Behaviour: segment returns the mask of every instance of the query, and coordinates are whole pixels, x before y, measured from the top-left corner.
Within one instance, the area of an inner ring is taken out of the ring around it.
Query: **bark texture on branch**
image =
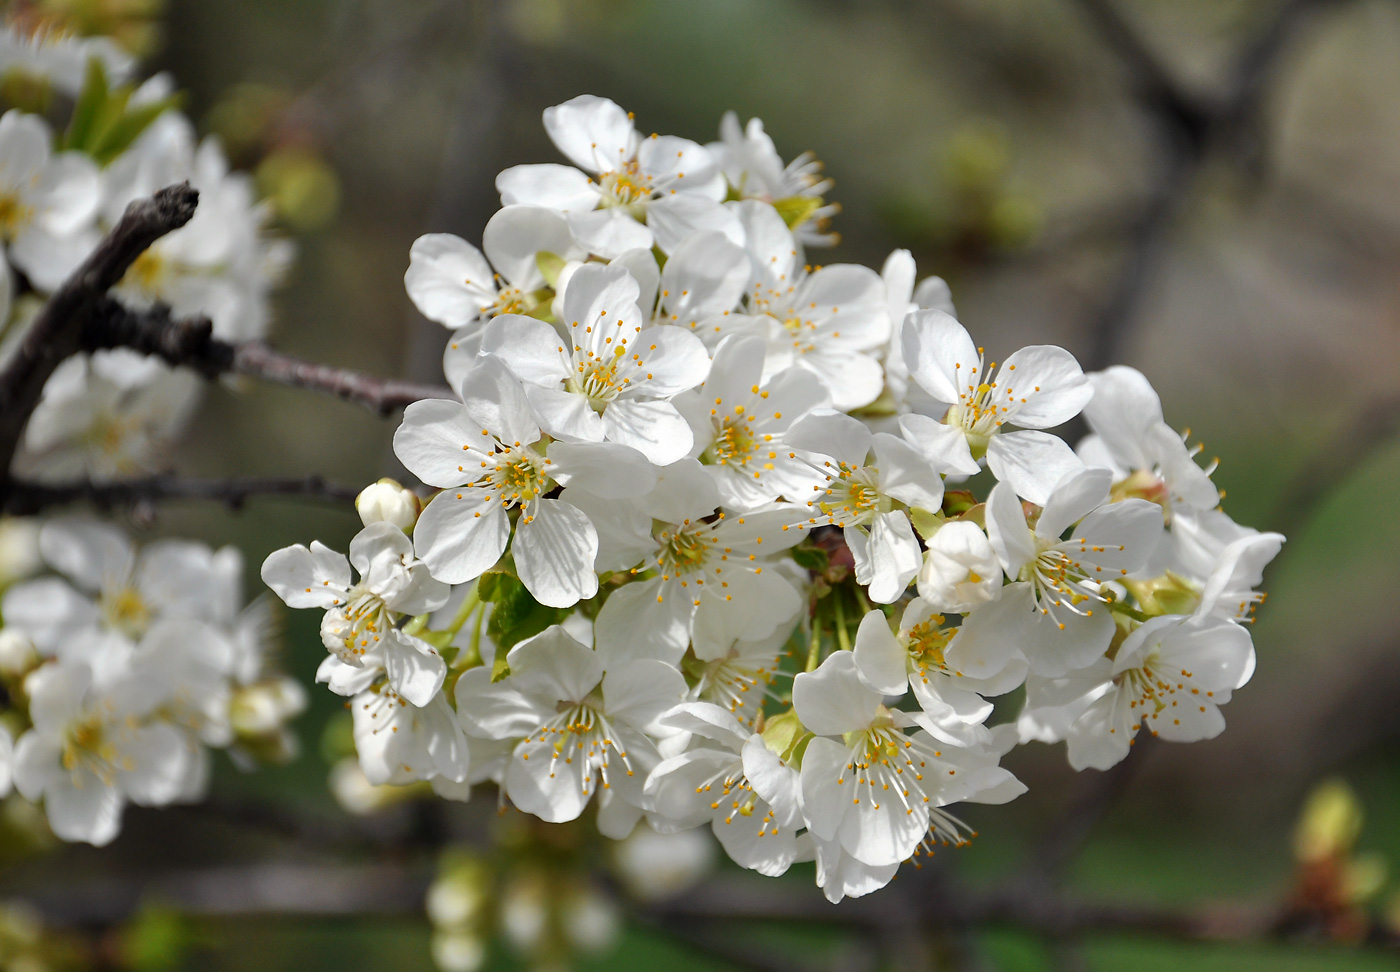
[[[100,483],[86,481],[55,483],[12,482],[6,494],[0,498],[0,513],[19,516],[35,515],[54,507],[83,501],[103,511],[166,500],[190,499],[220,502],[232,509],[240,509],[248,499],[261,496],[299,497],[336,503],[352,503],[359,492],[355,488],[326,482],[316,475],[300,478],[270,477],[195,478],[169,474]]]
[[[47,380],[62,361],[81,350],[84,330],[110,288],[117,284],[140,255],[161,237],[184,225],[194,216],[199,193],[186,182],[160,190],[152,198],[133,201],[115,226],[69,278],[58,289],[29,326],[10,361],[0,373],[0,493],[5,489],[5,478],[29,418],[39,402]]]
[[[424,398],[455,398],[454,393],[447,387],[380,378],[352,370],[314,363],[277,352],[262,342],[229,343],[213,337],[210,321],[203,317],[184,319],[172,318],[168,307],[159,306],[147,312],[134,312],[109,299],[98,305],[84,333],[81,351],[92,351],[122,347],[158,357],[173,366],[190,368],[210,379],[226,374],[243,374],[273,383],[324,393],[360,404],[383,416]]]

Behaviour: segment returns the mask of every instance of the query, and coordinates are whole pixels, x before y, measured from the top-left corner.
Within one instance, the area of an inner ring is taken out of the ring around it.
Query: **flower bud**
[[[0,629],[0,676],[19,677],[25,675],[39,663],[39,657],[33,645],[28,638],[17,630],[12,628]]]
[[[300,684],[287,677],[237,688],[230,702],[229,716],[232,727],[239,737],[252,738],[270,736],[280,732],[287,721],[304,711],[307,703],[305,691]]]
[[[407,532],[411,531],[421,509],[420,501],[413,492],[392,479],[385,478],[365,488],[356,498],[356,508],[365,526],[380,522],[390,522]]]
[[[39,543],[39,524],[33,519],[0,518],[0,588],[16,581],[25,579],[39,572],[43,566]]]
[[[661,834],[649,827],[638,827],[631,835],[614,846],[614,865],[621,881],[633,895],[642,900],[658,900],[679,894],[700,881],[714,867],[716,843],[706,829],[687,830],[672,834]]]
[[[442,972],[475,972],[484,964],[486,956],[485,945],[480,936],[467,932],[436,933],[432,939],[431,948],[433,961]]]

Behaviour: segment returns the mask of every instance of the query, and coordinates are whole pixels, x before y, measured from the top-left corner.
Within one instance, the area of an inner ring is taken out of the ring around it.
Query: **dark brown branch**
[[[222,503],[232,509],[240,509],[248,499],[261,496],[297,497],[342,504],[353,503],[358,491],[350,487],[326,483],[318,475],[304,478],[244,477],[221,479],[191,478],[172,475],[160,475],[138,479],[104,483],[82,482],[50,484],[14,481],[0,500],[0,513],[19,516],[35,515],[55,506],[84,502],[103,510],[125,508],[158,501],[189,499]]]
[[[424,398],[454,398],[452,391],[445,387],[380,378],[355,371],[305,361],[277,352],[261,342],[230,343],[214,338],[208,318],[173,319],[168,308],[159,306],[147,312],[134,312],[107,298],[97,304],[83,332],[81,350],[92,351],[121,347],[159,357],[171,365],[190,368],[211,379],[224,374],[243,374],[271,382],[328,394],[366,406],[382,416]]]
[[[1230,146],[1249,163],[1259,156],[1257,134],[1266,86],[1293,37],[1313,12],[1343,0],[1286,0],[1259,34],[1238,53],[1221,96],[1213,98],[1191,95],[1156,56],[1111,0],[1076,0],[1108,49],[1118,57],[1131,77],[1135,97],[1153,128],[1162,159],[1138,216],[1132,220],[1120,270],[1090,328],[1087,363],[1090,370],[1104,368],[1119,358],[1132,332],[1138,310],[1150,284],[1169,231],[1201,166],[1214,148]]]
[[[115,226],[49,300],[24,334],[10,362],[0,372],[0,490],[28,420],[40,400],[44,385],[59,363],[79,350],[84,326],[108,290],[119,282],[138,257],[158,239],[188,222],[195,212],[199,194],[187,182],[158,191],[152,198],[133,201]]]

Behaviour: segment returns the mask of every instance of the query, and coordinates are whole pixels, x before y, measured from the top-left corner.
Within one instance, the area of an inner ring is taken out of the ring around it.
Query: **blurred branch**
[[[433,42],[440,42],[460,8],[459,0],[437,0],[413,24],[398,33],[332,68],[304,90],[282,113],[278,127],[293,137],[310,130],[323,141],[352,119],[360,120],[359,108],[371,93],[382,98],[385,94],[385,76],[401,73],[409,64],[420,68],[424,59],[422,48]]]
[[[1284,0],[1258,35],[1238,52],[1221,95],[1205,98],[1187,90],[1110,0],[1075,0],[1106,46],[1120,60],[1131,77],[1134,96],[1154,130],[1163,157],[1146,198],[1130,224],[1123,261],[1106,300],[1091,325],[1088,365],[1091,370],[1106,367],[1119,358],[1132,332],[1138,310],[1165,246],[1167,234],[1200,168],[1216,147],[1230,146],[1257,161],[1260,118],[1267,85],[1288,45],[1313,12],[1344,0]]]
[[[1271,517],[1274,527],[1298,534],[1301,525],[1315,516],[1330,493],[1344,485],[1352,475],[1384,445],[1400,434],[1400,396],[1393,396],[1372,404],[1361,411],[1351,425],[1330,436],[1328,443],[1320,453],[1307,459],[1301,470],[1284,489]]]
[[[1047,829],[1023,871],[1022,879],[1031,887],[1056,882],[1089,840],[1093,831],[1123,795],[1137,776],[1147,754],[1153,747],[1152,737],[1145,732],[1133,740],[1134,745],[1128,757],[1106,771],[1082,772],[1077,774],[1069,798],[1061,811]]]
[[[159,357],[171,365],[191,368],[210,379],[227,373],[247,375],[277,384],[319,392],[361,404],[382,416],[424,398],[455,398],[453,391],[445,387],[380,378],[351,370],[313,363],[277,352],[262,342],[229,343],[212,337],[212,325],[207,318],[173,319],[168,307],[158,307],[143,313],[134,312],[109,299],[96,304],[87,326],[83,329],[81,346],[77,350],[91,351],[120,347]]]
[[[186,224],[194,215],[199,193],[186,182],[159,190],[153,197],[130,203],[120,220],[42,308],[22,338],[11,360],[0,372],[0,494],[5,490],[5,478],[27,422],[41,398],[44,386],[60,362],[79,351],[83,327],[108,290],[117,284],[136,260],[156,240]]]
[[[237,511],[251,498],[261,496],[297,497],[335,503],[352,503],[359,492],[353,488],[327,483],[318,476],[301,478],[245,477],[222,479],[190,478],[167,474],[131,480],[97,483],[86,481],[63,483],[41,483],[13,481],[0,501],[0,513],[18,516],[36,515],[50,508],[82,501],[102,510],[135,506],[165,500],[192,499],[219,502]]]
[[[630,906],[634,919],[687,939],[748,968],[787,970],[797,967],[694,932],[698,925],[722,922],[821,924],[886,933],[899,923],[925,930],[1005,925],[1057,940],[1103,932],[1142,934],[1177,940],[1247,944],[1305,939],[1317,931],[1308,917],[1287,906],[1251,907],[1218,904],[1189,910],[1088,901],[1017,887],[986,891],[952,884],[934,886],[914,879],[910,886],[833,906],[811,890],[796,891],[738,878],[714,879],[667,902]],[[53,924],[63,926],[111,924],[131,916],[148,897],[164,901],[192,916],[296,915],[347,918],[420,913],[430,876],[426,869],[397,864],[359,866],[298,863],[263,863],[159,874],[139,879],[110,878],[81,881],[69,876],[49,887],[32,888],[19,895]],[[1400,935],[1378,926],[1354,945],[1400,953]]]

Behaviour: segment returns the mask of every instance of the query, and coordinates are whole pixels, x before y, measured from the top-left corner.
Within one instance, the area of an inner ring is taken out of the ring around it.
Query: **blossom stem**
[[[806,662],[805,671],[810,672],[814,671],[820,663],[821,657],[821,629],[819,621],[819,615],[814,614],[811,629],[811,634]]]
[[[847,651],[851,650],[850,636],[847,628],[842,594],[837,589],[833,594],[832,600],[835,617],[835,630],[840,650]]]

